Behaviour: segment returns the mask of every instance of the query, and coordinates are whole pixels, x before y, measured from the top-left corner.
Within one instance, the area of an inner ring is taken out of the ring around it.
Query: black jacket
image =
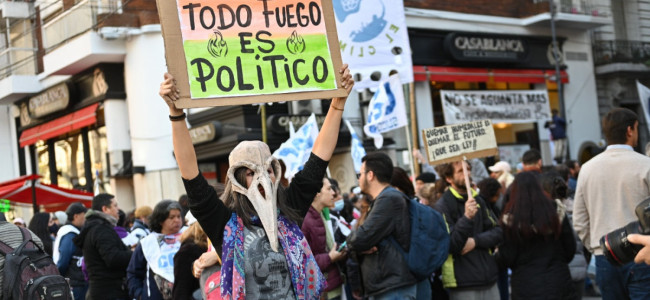
[[[174,257],[174,276],[175,280],[173,288],[173,300],[193,300],[192,296],[195,290],[200,289],[200,284],[199,279],[195,278],[192,271],[194,261],[207,251],[207,249],[199,246],[191,240],[182,243],[180,248]]]
[[[443,264],[443,283],[446,288],[477,288],[490,286],[496,282],[498,277],[498,270],[496,262],[491,251],[503,240],[502,231],[497,222],[497,218],[481,196],[476,195],[475,199],[479,208],[476,214],[471,220],[464,216],[466,197],[454,192],[451,186],[436,204],[434,208],[442,214],[447,222],[450,232],[450,245],[449,252],[452,258]],[[474,249],[464,255],[460,255],[469,237],[474,238],[476,245]]]
[[[518,243],[507,238],[497,251],[497,260],[504,266],[511,268],[513,272],[511,278],[512,299],[573,299],[577,297],[570,274],[568,263],[573,259],[576,249],[576,243],[571,225],[566,216],[564,216],[559,239],[555,239],[551,236],[538,235],[531,239]]]
[[[391,187],[386,187],[372,203],[367,217],[364,223],[347,237],[347,245],[349,249],[359,260],[364,291],[365,295],[370,296],[386,292],[404,286],[415,284],[417,281],[408,268],[401,253],[390,243],[385,240],[391,236],[408,252],[410,240],[410,224],[409,213],[405,195]],[[362,255],[361,253],[373,247],[377,247],[378,251],[368,255]]]
[[[125,288],[124,283],[126,275],[126,269],[128,265],[132,254],[131,250],[127,248],[114,230],[112,224],[106,219],[105,214],[89,211],[86,217],[86,222],[84,227],[78,236],[74,239],[74,243],[83,250],[85,263],[88,271],[91,299],[124,299],[128,298],[128,294]]]

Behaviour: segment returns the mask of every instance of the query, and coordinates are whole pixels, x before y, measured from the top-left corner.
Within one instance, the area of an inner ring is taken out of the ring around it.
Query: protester
[[[131,246],[125,242],[124,239],[130,234],[124,226],[124,223],[126,219],[126,215],[124,211],[120,209],[119,211],[118,209],[118,220],[115,226],[114,225],[114,229],[118,235],[127,246]]]
[[[343,279],[341,272],[336,262],[346,258],[346,249],[339,251],[338,246],[334,239],[333,228],[332,224],[329,220],[329,208],[334,207],[334,192],[328,179],[324,177],[322,187],[319,193],[316,194],[304,219],[301,229],[312,251],[318,266],[324,275],[327,281],[327,286],[321,299],[341,299]]]
[[[181,206],[177,201],[169,200],[162,200],[156,205],[150,217],[150,222],[152,233],[143,239],[134,251],[127,269],[127,279],[129,294],[132,298],[144,300],[145,299],[172,299],[172,292],[174,281],[174,271],[173,258],[181,246],[181,229],[184,223],[181,216]]]
[[[86,222],[80,233],[74,240],[75,245],[82,249],[89,279],[89,288],[86,298],[90,300],[105,299],[114,299],[125,300],[129,298],[125,287],[126,271],[132,252],[123,243],[113,228],[117,223],[119,207],[118,202],[113,195],[102,193],[94,197],[92,203],[92,209],[86,213]]]
[[[510,200],[504,210],[503,215],[500,221],[504,232],[504,241],[499,247],[496,259],[506,266],[512,269],[511,284],[511,296],[513,300],[520,299],[575,299],[576,295],[571,279],[568,263],[574,256],[576,244],[570,224],[563,210],[561,203],[552,201],[543,191],[537,178],[529,172],[524,172],[516,176],[511,189]]]
[[[221,293],[223,297],[256,299],[263,295],[268,298],[286,299],[301,298],[313,299],[319,297],[325,288],[324,279],[300,229],[301,221],[310,207],[312,201],[321,188],[327,165],[332,156],[338,137],[343,110],[347,97],[333,99],[319,134],[313,145],[312,152],[302,171],[298,172],[286,190],[279,186],[281,170],[278,161],[272,157],[267,145],[258,141],[244,141],[234,148],[229,157],[230,167],[227,172],[226,189],[222,196],[223,202],[219,201],[216,193],[199,171],[196,156],[182,110],[176,108],[174,102],[179,99],[179,91],[171,74],[165,74],[165,80],[161,85],[160,94],[169,106],[175,155],[189,200],[190,211],[197,218],[223,259],[221,282]],[[346,64],[339,71],[342,78],[340,85],[349,92],[354,84]],[[266,280],[269,276],[285,280],[284,285]]]
[[[43,244],[45,252],[51,256],[53,253],[53,238],[50,231],[50,227],[54,224],[51,214],[42,212],[40,212],[35,214],[32,218],[29,223],[28,229],[35,233],[41,240]]]
[[[403,249],[408,249],[410,241],[410,226],[408,206],[404,194],[389,186],[393,171],[393,162],[385,153],[376,152],[363,156],[359,181],[359,185],[363,193],[368,195],[373,199],[370,210],[363,224],[351,233],[347,240],[347,245],[356,258],[360,265],[363,287],[365,296],[377,299],[415,299],[417,291],[416,278],[412,275],[399,250],[389,243],[380,245],[380,242],[390,237],[394,238]]]
[[[558,109],[552,109],[552,120],[546,122],[544,127],[549,129],[551,134],[551,138],[553,142],[555,150],[554,159],[558,164],[562,163],[566,154],[567,148],[566,122],[561,116],[560,118]]]
[[[152,208],[148,206],[139,206],[135,211],[135,218],[133,226],[131,228],[131,233],[139,240],[147,236],[150,232],[148,225],[148,219],[152,212]]]
[[[0,241],[15,249],[16,248],[21,245],[24,240],[23,238],[23,234],[18,226],[4,221],[0,221]],[[4,287],[4,279],[5,255],[0,254],[0,287]],[[34,233],[30,231],[32,240],[39,246],[42,247],[44,246],[40,238]],[[4,288],[0,288],[0,299],[7,299],[8,297],[3,294]]]
[[[570,176],[567,182],[569,190],[569,196],[573,196],[577,187],[577,179],[579,175],[581,168],[580,163],[574,160],[567,160],[564,164],[568,167],[570,174]]]
[[[617,299],[650,299],[650,267],[645,265],[629,263],[619,267],[609,263],[603,254],[604,249],[600,248],[600,240],[605,234],[638,220],[634,210],[638,204],[650,196],[650,158],[634,151],[638,141],[639,119],[635,113],[626,108],[614,108],[605,115],[602,122],[602,129],[608,145],[606,150],[593,158],[582,166],[578,179],[573,212],[574,228],[587,248],[594,254],[597,271],[596,280],[604,300]]]
[[[53,260],[62,276],[68,278],[75,300],[84,300],[88,288],[88,284],[85,279],[81,266],[83,259],[83,251],[75,245],[73,241],[75,237],[79,235],[81,229],[84,225],[85,221],[85,214],[88,210],[82,203],[71,203],[66,210],[66,219],[68,223],[62,226],[59,230],[54,243],[53,254]]]
[[[420,200],[421,203],[427,200],[422,194],[422,190],[426,184],[433,184],[436,182],[437,178],[435,174],[433,173],[427,172],[423,172],[415,178],[415,194]]]
[[[14,217],[13,223],[14,225],[22,227],[26,227],[26,223],[25,222],[22,218],[18,217],[16,217],[15,219]]]
[[[523,153],[522,159],[523,167],[522,172],[533,172],[538,175],[541,174],[542,169],[542,160],[541,153],[536,149],[531,149]]]
[[[505,190],[504,186],[496,179],[492,178],[486,178],[477,184],[479,195],[485,200],[487,205],[498,218],[501,214],[503,207],[503,203],[498,203],[502,195]]]
[[[511,167],[509,163],[505,161],[500,161],[494,165],[487,168],[492,172],[489,177],[496,179],[506,190],[514,180],[514,176],[511,173]]]
[[[187,221],[188,228],[183,233],[180,239],[181,245],[178,251],[174,257],[174,282],[172,294],[174,300],[192,300],[194,292],[200,288],[200,284],[199,279],[194,276],[193,265],[194,261],[200,258],[202,254],[206,252],[208,248],[208,242],[207,237],[201,226],[189,211],[185,217]]]
[[[394,167],[390,181],[390,185],[406,195],[411,199],[416,198],[416,192],[407,172],[403,169],[399,167]],[[416,183],[417,186],[417,180]]]
[[[472,197],[468,196],[463,167],[464,161],[439,165],[438,171],[448,188],[441,198],[436,204],[435,208],[445,216],[450,232],[450,259],[443,265],[442,274],[443,285],[448,288],[450,299],[499,299],[499,292],[496,284],[498,276],[498,268],[490,252],[503,240],[501,228],[497,226],[497,219],[493,212],[488,207],[484,200],[475,190],[471,189]],[[471,172],[468,167],[466,172]]]

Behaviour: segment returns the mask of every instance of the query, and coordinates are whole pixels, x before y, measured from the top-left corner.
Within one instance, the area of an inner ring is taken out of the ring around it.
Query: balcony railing
[[[593,46],[594,64],[599,65],[614,63],[642,63],[650,66],[650,42],[618,40],[613,40],[609,41],[594,41]]]
[[[603,7],[595,4],[591,1],[581,0],[583,1],[567,0],[556,0],[555,2],[558,8],[558,12],[562,13],[573,14],[589,15],[594,16],[605,16]]]

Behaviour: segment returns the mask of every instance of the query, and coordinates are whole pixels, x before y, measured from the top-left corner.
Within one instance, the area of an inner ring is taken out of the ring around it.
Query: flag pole
[[[409,150],[409,154],[412,158],[413,149],[419,151],[419,142],[417,130],[418,125],[417,122],[417,116],[415,106],[415,93],[414,82],[409,82],[409,97],[410,111],[411,119],[410,117],[411,125],[411,133],[414,138],[412,145],[412,149]],[[420,175],[420,165],[413,161],[411,165],[412,165],[412,173],[414,178]],[[408,145],[411,145],[410,141]],[[408,128],[407,131],[408,134]]]

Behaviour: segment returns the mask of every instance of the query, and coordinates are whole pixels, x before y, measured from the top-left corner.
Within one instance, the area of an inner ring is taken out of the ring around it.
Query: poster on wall
[[[530,150],[530,145],[526,144],[515,144],[511,145],[498,145],[499,153],[499,161],[505,161],[509,163],[512,169],[512,173],[515,173],[515,169],[517,165],[521,162],[523,155],[526,151]]]
[[[495,123],[528,123],[540,121],[546,121],[551,119],[551,114],[548,94],[546,90],[496,90],[482,91],[440,90],[441,98],[445,120],[446,124],[454,124],[479,120],[488,119]]]
[[[169,1],[157,0],[165,46],[165,53],[168,70],[176,79],[181,98],[175,105],[180,108],[233,105],[283,101],[340,97],[348,95],[344,88],[339,88],[341,59],[331,0],[313,0],[308,2],[299,0],[183,0]]]
[[[479,121],[443,126],[422,130],[424,144],[428,159],[430,165],[434,165],[469,159],[496,155],[498,151],[494,130],[490,120],[479,120]]]
[[[403,0],[332,0],[337,24],[338,36],[340,40],[340,49],[343,60],[349,64],[353,75],[359,74],[360,78],[354,77],[356,81],[355,85],[356,89],[374,88],[386,81],[393,71],[397,71],[403,84],[413,82],[413,67],[411,57],[411,51],[405,19],[404,5]]]

